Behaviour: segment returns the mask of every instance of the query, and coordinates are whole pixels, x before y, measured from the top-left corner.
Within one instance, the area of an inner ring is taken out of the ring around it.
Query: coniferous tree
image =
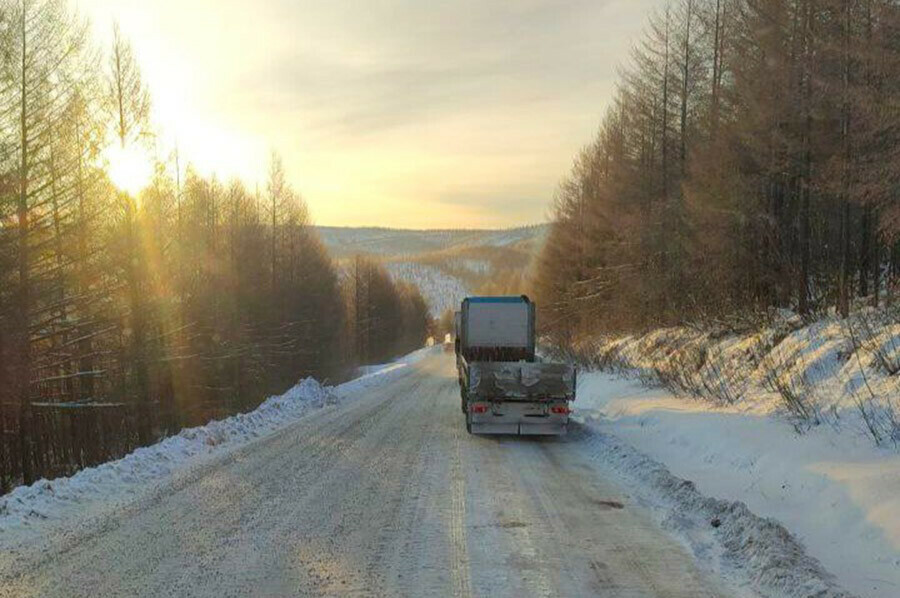
[[[365,354],[355,353],[343,339],[355,312],[347,312],[348,279],[332,261],[315,233],[303,197],[289,184],[279,157],[274,157],[265,199],[239,182],[202,177],[178,160],[159,160],[149,183],[134,196],[117,187],[110,175],[118,155],[153,145],[148,93],[130,45],[116,26],[111,47],[98,49],[90,41],[86,24],[71,12],[67,0],[0,0],[0,347],[0,491],[42,477],[51,478],[114,458],[184,427],[254,407],[268,394],[283,391],[305,375],[331,380],[344,376],[361,358],[384,359],[420,346],[430,323],[425,303],[416,290],[393,282],[376,264],[369,267],[372,303],[358,306],[372,332]]]
[[[900,65],[900,7],[894,0],[678,0],[651,16],[646,33],[623,70],[619,89],[594,142],[584,150],[558,190],[553,228],[536,267],[535,292],[551,316],[541,320],[559,342],[571,342],[583,335],[787,308],[809,317],[830,307],[846,315],[858,296],[876,305],[886,291],[889,298],[898,272],[897,163],[898,135],[896,74]]]

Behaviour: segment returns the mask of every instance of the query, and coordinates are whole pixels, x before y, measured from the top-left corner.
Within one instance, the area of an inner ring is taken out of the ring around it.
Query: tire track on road
[[[462,470],[460,444],[460,430],[456,428],[452,437],[453,446],[450,472],[451,494],[451,506],[448,522],[451,541],[451,561],[449,565],[451,570],[453,590],[453,595],[464,598],[470,598],[472,594],[471,579],[469,570],[470,564],[468,548],[466,506],[466,481]]]

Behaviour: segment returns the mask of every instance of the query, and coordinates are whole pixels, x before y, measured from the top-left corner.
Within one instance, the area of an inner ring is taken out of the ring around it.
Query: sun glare
[[[107,153],[107,159],[109,166],[109,175],[111,180],[116,187],[136,198],[140,191],[147,187],[153,174],[153,167],[151,161],[144,151],[136,147],[130,147],[122,148],[116,144]]]

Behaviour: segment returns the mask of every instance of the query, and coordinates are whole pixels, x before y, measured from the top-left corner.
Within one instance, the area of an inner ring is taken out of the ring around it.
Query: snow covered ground
[[[52,482],[43,481],[0,498],[0,573],[21,586],[0,587],[0,596],[19,595],[17,587],[30,589],[32,595],[71,595],[74,578],[83,589],[139,587],[148,596],[185,583],[197,588],[213,579],[244,588],[297,583],[296,558],[307,564],[312,586],[365,588],[390,581],[420,596],[427,577],[432,589],[449,587],[445,573],[485,595],[559,594],[583,595],[611,590],[642,596],[664,587],[672,596],[739,596],[844,598],[843,586],[861,596],[895,597],[900,565],[896,548],[897,460],[860,435],[857,444],[842,444],[821,427],[801,437],[782,419],[675,397],[608,374],[583,372],[571,437],[548,440],[467,436],[462,428],[453,359],[436,347],[417,351],[393,364],[371,366],[363,377],[330,389],[308,379],[252,412],[189,430],[119,460]],[[359,570],[328,568],[335,562],[370,562]],[[165,561],[161,569],[137,557],[146,553]],[[295,553],[267,549],[291,541]],[[48,540],[54,556],[44,558],[42,539]],[[310,538],[329,540],[313,551]],[[680,543],[658,529],[653,515]],[[98,540],[79,545],[87,532]]]
[[[450,258],[446,262],[446,266],[449,268],[457,269],[469,272],[478,275],[486,275],[490,273],[493,267],[490,261],[478,259]]]
[[[590,356],[602,365],[631,374],[680,394],[714,404],[738,406],[745,411],[763,415],[777,414],[790,421],[800,433],[823,424],[852,435],[863,434],[879,445],[900,447],[900,324],[898,311],[867,308],[856,312],[846,320],[830,316],[808,325],[788,312],[757,331],[738,334],[684,327],[661,329],[639,336],[628,336],[602,342],[582,349],[582,353]]]
[[[80,471],[70,477],[38,481],[29,486],[23,486],[0,498],[0,545],[23,541],[57,524],[69,524],[73,518],[89,518],[150,491],[157,483],[169,479],[172,475],[203,464],[215,457],[244,445],[253,440],[273,433],[307,415],[310,411],[341,402],[362,388],[386,383],[406,368],[437,349],[427,347],[389,364],[374,366],[360,377],[335,387],[324,387],[312,378],[304,379],[282,395],[270,397],[252,412],[236,415],[198,427],[186,429],[151,446],[140,448],[120,459]]]
[[[461,280],[444,272],[436,267],[412,262],[395,262],[387,265],[387,269],[394,279],[404,281],[416,285],[428,303],[432,317],[439,317],[448,309],[458,309],[461,301],[470,293]]]
[[[587,371],[581,375],[576,406],[577,417],[599,436],[593,445],[605,461],[620,462],[620,472],[647,501],[660,505],[666,525],[682,535],[699,559],[720,558],[710,552],[710,534],[685,519],[673,518],[666,508],[677,497],[648,471],[643,455],[665,466],[673,475],[690,481],[702,495],[744,503],[753,514],[779,521],[849,592],[873,598],[900,597],[900,455],[890,437],[889,418],[885,416],[881,446],[876,445],[859,406],[887,410],[898,398],[892,377],[878,366],[878,347],[891,359],[895,329],[850,322],[851,334],[845,321],[828,320],[808,326],[796,325],[780,332],[769,330],[753,336],[713,338],[685,329],[673,329],[614,341],[599,348],[604,365],[616,364],[626,376]],[[811,415],[803,419],[785,404],[785,398],[797,395]],[[677,396],[659,385],[686,390]],[[709,513],[707,505],[693,515]],[[681,513],[692,512],[682,504]],[[787,576],[781,582],[795,583]]]
[[[343,399],[344,404],[313,410],[289,426],[210,460],[196,469],[171,476],[156,489],[95,522],[69,521],[69,526],[49,531],[22,548],[10,549],[0,533],[0,598],[209,596],[483,596],[517,598],[524,596],[664,596],[668,598],[744,598],[714,576],[705,574],[687,549],[656,523],[651,515],[604,468],[594,467],[579,440],[468,436],[460,413],[457,377],[452,356],[437,350],[415,365],[367,380],[371,386]]]
[[[414,230],[365,227],[361,228],[318,226],[317,230],[322,240],[330,252],[337,257],[351,256],[359,253],[384,256],[404,256],[463,247],[478,247],[482,246],[505,247],[528,242],[541,243],[549,231],[549,225],[542,224],[531,226],[491,230]]]

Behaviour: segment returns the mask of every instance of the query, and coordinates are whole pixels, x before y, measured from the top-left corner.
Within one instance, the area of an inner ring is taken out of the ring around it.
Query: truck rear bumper
[[[471,428],[472,434],[479,434],[488,435],[497,434],[520,435],[530,435],[561,436],[567,434],[567,423],[545,422],[547,423],[501,423],[485,422],[477,423],[473,422]]]
[[[507,401],[488,403],[470,403],[468,415],[472,433],[479,434],[549,435],[566,435],[568,420],[568,408],[565,402],[521,402]],[[558,411],[552,413],[551,406]]]

